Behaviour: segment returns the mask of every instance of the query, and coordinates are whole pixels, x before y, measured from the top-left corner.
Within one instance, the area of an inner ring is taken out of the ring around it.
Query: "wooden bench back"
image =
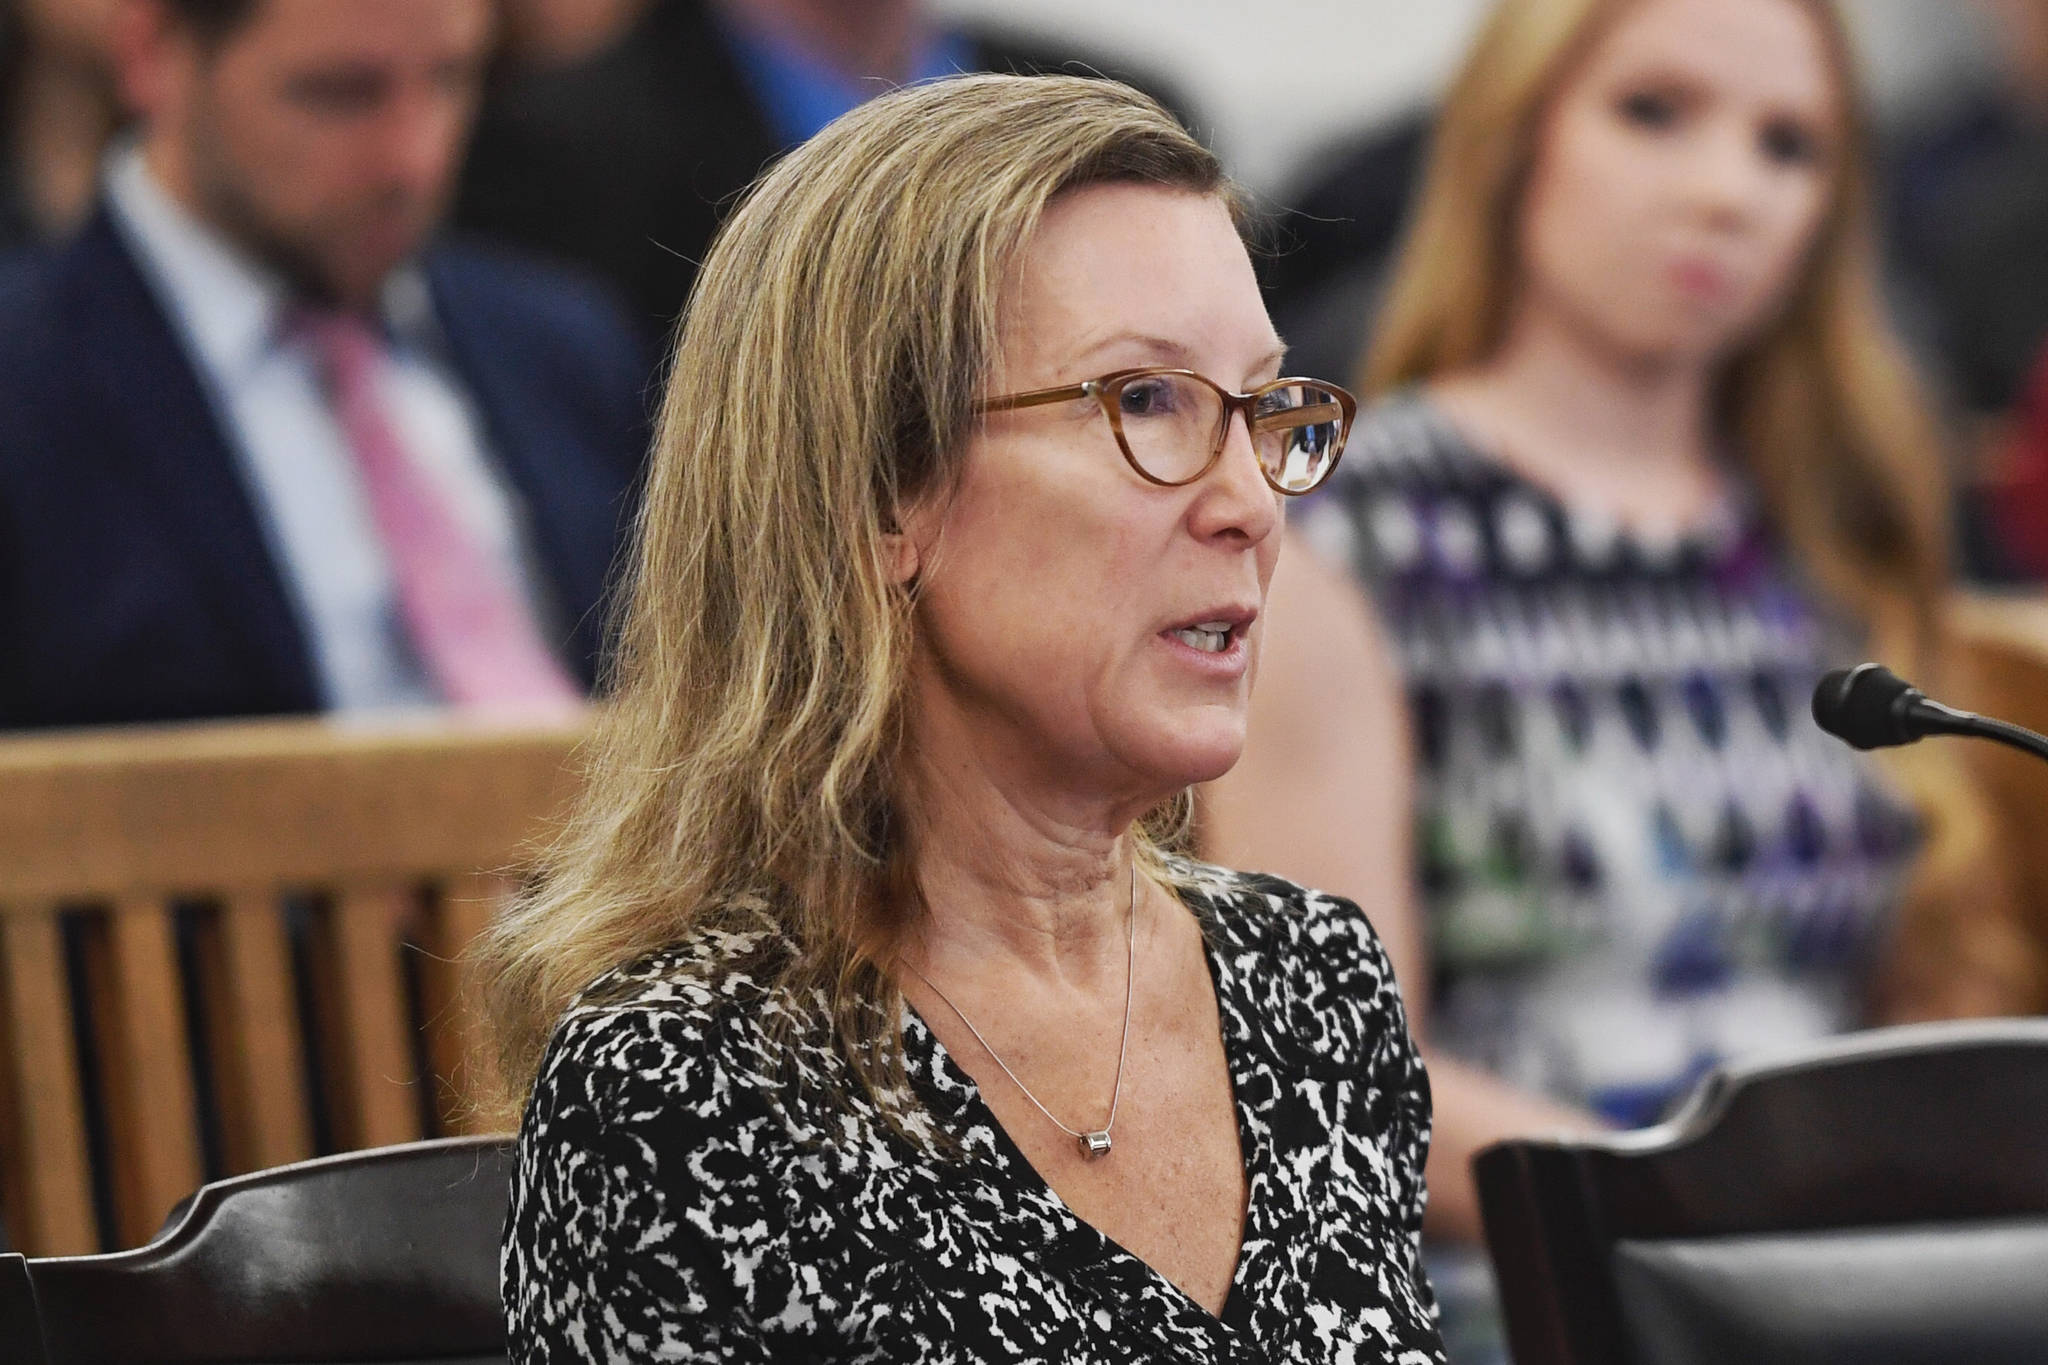
[[[1972,595],[1954,601],[1949,622],[1962,651],[1959,686],[1941,699],[2048,734],[2048,597]],[[2048,983],[2048,841],[2041,834],[2048,817],[2048,765],[2034,757],[1983,741],[1967,741],[1964,750],[1990,804],[1998,847],[2012,877],[2023,948],[2031,954],[2037,983]],[[2024,1009],[2048,1010],[2048,993],[2023,1004]]]
[[[453,960],[516,882],[517,868],[573,787],[566,765],[577,731],[457,727],[446,720],[371,727],[299,720],[61,734],[0,740],[0,1222],[17,1251],[50,1256],[141,1245],[201,1182],[314,1156],[314,1114],[325,1114],[329,1146],[344,1150],[502,1126],[505,1117],[476,1111],[463,1084],[479,1035]]]

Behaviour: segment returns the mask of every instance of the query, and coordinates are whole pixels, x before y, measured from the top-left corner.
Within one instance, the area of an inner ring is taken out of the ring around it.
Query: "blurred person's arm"
[[[1426,1171],[1429,1195],[1424,1224],[1427,1235],[1440,1240],[1477,1243],[1484,1240],[1477,1188],[1472,1173],[1472,1159],[1485,1147],[1510,1138],[1574,1137],[1594,1133],[1607,1126],[1592,1115],[1515,1086],[1483,1068],[1431,1048],[1419,1037],[1430,1081],[1433,1110],[1433,1131]]]
[[[1202,789],[1200,829],[1204,856],[1224,866],[1272,873],[1353,900],[1365,911],[1392,961],[1410,1021],[1417,1033],[1428,1003],[1423,940],[1413,894],[1411,757],[1403,686],[1367,605],[1349,579],[1288,532],[1260,619],[1260,652],[1244,754],[1229,774]]]
[[[1517,1089],[1479,1068],[1431,1050],[1426,1033],[1429,969],[1412,872],[1412,764],[1402,683],[1367,603],[1350,579],[1290,535],[1272,581],[1262,621],[1261,653],[1244,757],[1228,775],[1203,789],[1201,811],[1203,855],[1223,865],[1270,872],[1354,900],[1365,910],[1392,960],[1413,1034],[1426,1055],[1434,1106],[1425,1228],[1435,1238],[1478,1242],[1482,1231],[1470,1163],[1476,1151],[1504,1137],[1592,1131],[1601,1125],[1588,1115]]]

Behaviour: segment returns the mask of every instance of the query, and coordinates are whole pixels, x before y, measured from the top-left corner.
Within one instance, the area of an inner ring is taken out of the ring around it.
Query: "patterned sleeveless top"
[[[1467,444],[1440,413],[1413,395],[1394,399],[1363,419],[1330,489],[1299,513],[1305,537],[1371,588],[1406,678],[1418,759],[1418,867],[1437,976],[1432,1025],[1439,1044],[1528,1087],[1583,1104],[1626,1126],[1654,1121],[1715,1060],[1854,1026],[1866,967],[1917,841],[1917,822],[1863,758],[1813,726],[1807,702],[1822,672],[1854,661],[1855,635],[1821,609],[1790,566],[1755,504],[1739,493],[1686,537],[1658,544],[1577,512]]]

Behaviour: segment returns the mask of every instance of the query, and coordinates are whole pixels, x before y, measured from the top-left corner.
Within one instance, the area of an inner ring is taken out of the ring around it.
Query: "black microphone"
[[[1934,734],[1959,735],[1991,739],[2048,760],[2048,738],[2018,726],[1936,702],[1880,664],[1868,661],[1851,669],[1831,671],[1818,684],[1812,698],[1812,715],[1822,729],[1861,750],[1904,745]]]

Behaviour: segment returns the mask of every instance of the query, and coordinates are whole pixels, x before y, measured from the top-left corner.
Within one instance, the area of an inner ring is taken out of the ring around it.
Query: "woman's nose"
[[[1196,483],[1197,495],[1191,511],[1191,526],[1204,539],[1236,534],[1255,545],[1273,533],[1280,523],[1279,495],[1265,479],[1255,450],[1245,413],[1233,412],[1226,427],[1224,445],[1215,465]]]
[[[1766,191],[1766,164],[1750,129],[1731,124],[1716,127],[1697,144],[1687,179],[1687,191],[1695,209],[1721,226],[1741,226],[1756,213],[1760,196]]]

